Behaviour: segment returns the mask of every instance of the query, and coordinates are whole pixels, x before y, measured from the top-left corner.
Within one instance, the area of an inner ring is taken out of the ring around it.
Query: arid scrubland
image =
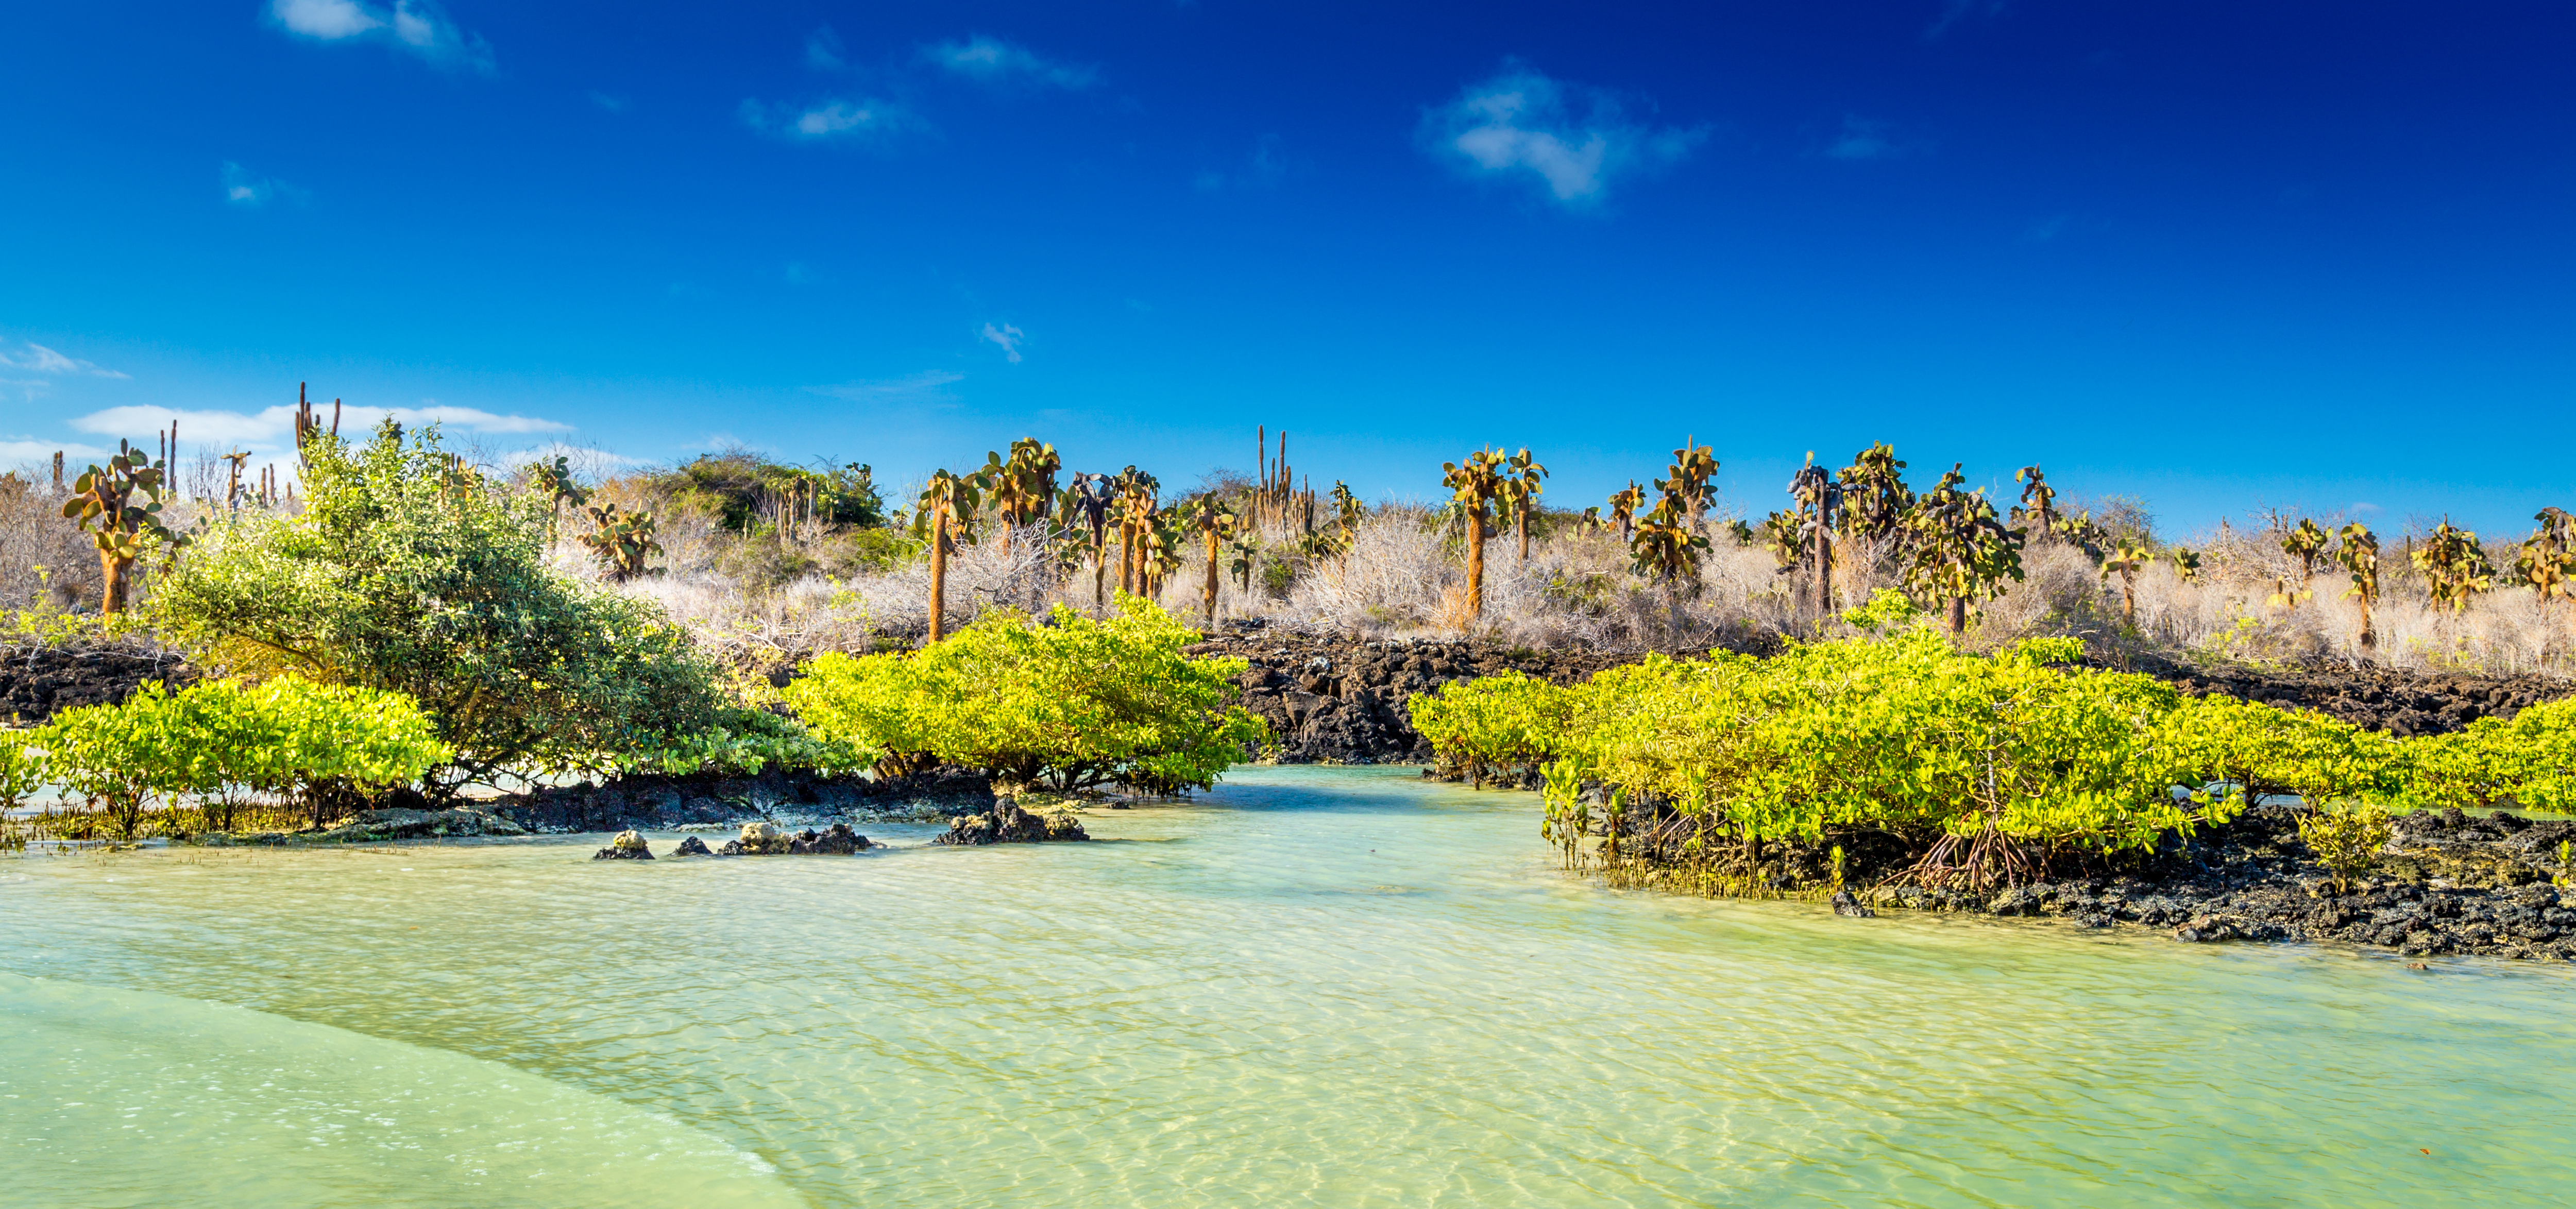
[[[1486,514],[1481,614],[1471,609],[1467,506],[1396,498],[1369,504],[1314,492],[1266,457],[1258,478],[1219,470],[1178,491],[1131,472],[1098,525],[1066,502],[1053,465],[1015,507],[987,489],[954,513],[942,587],[948,629],[995,609],[1095,608],[1122,583],[1184,616],[1216,619],[1387,638],[1478,636],[1509,645],[1625,650],[1763,646],[1776,639],[1845,632],[1837,613],[1884,589],[1912,590],[1926,608],[1942,607],[1908,576],[1904,533],[1878,532],[1829,505],[1831,609],[1814,600],[1816,512],[1793,496],[1735,501],[1712,492],[1670,517],[1687,558],[1641,570],[1642,489],[1627,501],[1625,522],[1578,510],[1551,491],[1529,498],[1526,557],[1508,499]],[[2037,635],[2076,635],[2108,662],[2153,651],[2169,658],[2301,664],[2375,662],[2399,667],[2565,676],[2576,671],[2576,602],[2534,589],[2519,535],[2490,535],[2460,574],[2413,557],[2445,538],[2436,530],[2377,536],[2375,592],[2365,615],[2334,519],[2275,512],[2187,536],[2161,532],[2140,502],[2047,497],[1986,522],[2015,539],[2018,576],[1996,573],[1991,598],[1967,601],[1964,641],[1979,649]],[[779,674],[813,653],[918,644],[925,632],[933,579],[921,511],[895,506],[862,465],[794,467],[734,449],[665,467],[630,469],[604,458],[522,462],[471,453],[492,490],[556,492],[555,565],[659,604],[713,653],[744,672]],[[92,537],[64,516],[50,466],[0,477],[0,598],[23,619],[97,610],[102,571]],[[253,476],[236,487],[211,453],[184,460],[162,522],[181,534],[228,507],[292,510],[286,491]],[[149,601],[156,567],[184,550],[155,552],[137,564],[137,601]],[[603,543],[602,527],[623,519],[628,563]],[[1205,512],[1219,513],[1213,577]]]

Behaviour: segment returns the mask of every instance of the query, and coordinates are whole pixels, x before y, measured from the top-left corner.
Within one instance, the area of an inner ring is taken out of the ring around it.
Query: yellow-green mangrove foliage
[[[2407,785],[2405,751],[2397,741],[2330,719],[2218,698],[2188,699],[2153,678],[2080,668],[2077,640],[2037,639],[1992,655],[1963,654],[1901,602],[1887,597],[1853,612],[1852,621],[1880,634],[1790,647],[1768,659],[1720,653],[1699,660],[1649,659],[1564,688],[1518,676],[1451,684],[1411,703],[1414,724],[1445,760],[1472,777],[1517,776],[1544,768],[1571,810],[1571,786],[1587,783],[1694,821],[1682,854],[1728,839],[1756,853],[1765,840],[1821,841],[1829,832],[1871,828],[1912,836],[1942,852],[1941,837],[1997,839],[2008,850],[1994,867],[2008,871],[2027,854],[2151,848],[2165,831],[2188,835],[2266,796],[2295,793],[2312,800],[2392,798]]]
[[[829,652],[816,658],[781,694],[814,736],[844,745],[885,772],[907,772],[941,762],[978,769],[1010,782],[1075,789],[1109,783],[1160,794],[1211,786],[1225,768],[1268,737],[1264,724],[1230,702],[1244,660],[1190,657],[1181,652],[1199,636],[1149,600],[1121,596],[1117,614],[1098,622],[1061,606],[1042,619],[998,610],[921,651],[857,656]]]
[[[2528,707],[2509,722],[2486,717],[2450,734],[2407,740],[2409,785],[2406,797],[2411,804],[2429,807],[2486,808],[2509,798],[2527,808],[2564,812],[2576,811],[2576,698]]]
[[[415,701],[399,693],[279,676],[254,686],[231,680],[203,682],[172,695],[161,684],[148,681],[121,703],[64,710],[23,737],[24,752],[41,776],[88,800],[124,838],[133,838],[144,814],[156,801],[195,797],[218,830],[226,826],[242,795],[255,793],[312,798],[326,791],[407,784],[454,755]]]

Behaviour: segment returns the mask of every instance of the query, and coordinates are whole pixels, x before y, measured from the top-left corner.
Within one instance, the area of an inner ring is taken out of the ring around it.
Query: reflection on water
[[[161,1106],[204,1118],[163,1139],[250,1148],[314,1187],[403,1189],[382,1201],[221,1184],[198,1203],[496,1204],[436,1150],[625,1190],[626,1203],[755,1203],[781,1180],[813,1204],[891,1206],[1982,1204],[2556,1204],[2576,1179],[2563,1135],[2576,985],[2563,968],[2463,962],[2415,973],[2388,959],[2299,946],[2206,948],[2029,923],[1918,918],[1842,921],[1809,904],[1720,903],[1604,892],[1556,873],[1527,796],[1423,785],[1398,770],[1250,769],[1197,805],[1092,814],[1093,835],[1136,842],[934,850],[926,827],[868,828],[899,846],[850,858],[590,863],[597,840],[327,852],[166,851],[0,862],[0,935],[12,956],[0,1020],[44,1049],[119,1044],[12,1070],[5,1094],[54,1097],[41,1126],[62,1203],[151,1203],[155,1167],[100,1170],[137,1150],[116,1132]],[[327,1045],[361,1056],[301,1073],[357,1140],[300,1152],[321,1109],[244,1095],[262,1056]],[[170,995],[201,1004],[90,1015],[34,1001],[51,988],[72,996]],[[547,1121],[576,1125],[533,1154],[514,1148]],[[34,1110],[0,1099],[0,1126],[16,1139]]]

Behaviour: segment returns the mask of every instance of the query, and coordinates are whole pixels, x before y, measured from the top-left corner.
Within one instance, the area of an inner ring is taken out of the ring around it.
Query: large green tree
[[[223,519],[209,531],[153,601],[166,628],[221,666],[255,676],[291,670],[320,681],[399,691],[421,703],[456,756],[426,778],[433,794],[449,794],[466,782],[560,770],[607,771],[622,757],[708,724],[720,704],[712,670],[656,605],[550,571],[544,558],[545,500],[532,494],[458,485],[434,426],[409,437],[389,422],[363,444],[316,432],[302,444],[307,505],[301,517],[253,513]]]

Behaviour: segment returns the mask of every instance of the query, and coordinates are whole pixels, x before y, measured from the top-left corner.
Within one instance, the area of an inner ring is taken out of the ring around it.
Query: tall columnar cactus
[[[2545,606],[2551,599],[2576,599],[2576,516],[2553,506],[2544,508],[2534,516],[2539,528],[2523,542],[2516,564],[2517,575],[2524,584],[2532,588]]]
[[[1241,528],[1237,514],[1214,495],[1201,497],[1195,506],[1193,519],[1203,538],[1206,562],[1203,592],[1203,624],[1211,629],[1214,625],[1219,588],[1221,541]]]
[[[1631,539],[1639,509],[1645,505],[1644,489],[1632,478],[1623,490],[1612,494],[1607,501],[1611,519],[1619,525],[1623,544]]]
[[[1833,611],[1831,580],[1832,566],[1832,532],[1840,523],[1843,510],[1843,490],[1830,471],[1815,463],[1813,452],[1809,450],[1805,464],[1794,476],[1787,490],[1797,500],[1800,523],[1807,529],[1812,578],[1812,595],[1818,618],[1829,617]]]
[[[1906,580],[1919,595],[1947,601],[1949,626],[1954,637],[1963,633],[1972,604],[2001,594],[2004,579],[2023,579],[2020,555],[2024,535],[2003,527],[1992,504],[1985,499],[1982,491],[1961,491],[1964,478],[1958,463],[1916,505],[1908,524]]]
[[[2035,530],[2027,523],[2022,525],[2026,538],[2030,533],[2053,534],[2058,518],[2054,505],[2057,490],[2046,483],[2044,473],[2038,465],[2034,464],[2015,471],[2015,481],[2024,484],[2019,503],[2011,509],[2011,519],[2017,522],[2036,522]]]
[[[1673,500],[1678,513],[1694,532],[1702,531],[1702,519],[1709,507],[1713,480],[1720,466],[1709,445],[1692,446],[1686,445],[1673,451],[1674,462],[1668,467],[1668,477],[1654,481],[1656,491]]]
[[[2310,599],[2313,591],[2310,585],[2316,566],[2325,556],[2329,541],[2328,533],[2311,518],[2302,518],[2299,523],[2285,534],[2282,545],[2284,553],[2299,560],[2301,568],[2300,589],[2291,599],[2296,600]]]
[[[1129,465],[1112,482],[1118,494],[1118,511],[1121,527],[1121,557],[1119,583],[1121,593],[1142,593],[1147,572],[1147,554],[1144,547],[1159,512],[1159,484],[1156,477]]]
[[[1543,481],[1548,475],[1547,469],[1534,461],[1528,448],[1524,447],[1507,461],[1502,481],[1503,498],[1516,521],[1518,537],[1518,561],[1526,562],[1529,556],[1530,538],[1529,526],[1536,499],[1543,491]]]
[[[2360,522],[2351,522],[2338,531],[2339,543],[2334,553],[2334,559],[2348,571],[2352,582],[2344,595],[2357,601],[2360,608],[2359,645],[2366,650],[2375,646],[2375,634],[2372,622],[2372,611],[2380,595],[2379,558],[2379,540]]]
[[[1665,589],[1670,617],[1668,628],[1677,638],[1680,632],[1680,599],[1684,582],[1696,583],[1702,557],[1710,546],[1706,537],[1695,529],[1686,514],[1688,506],[1667,493],[1647,515],[1639,519],[1630,543],[1632,573],[1659,581]]]
[[[2121,580],[2124,624],[2134,628],[2135,579],[2137,574],[2153,562],[2153,553],[2125,539],[2101,560],[2100,573],[2105,582],[2116,574]]]
[[[1088,529],[1094,581],[1095,612],[1106,611],[1104,582],[1106,568],[1107,528],[1116,503],[1116,491],[1110,476],[1091,472],[1076,473],[1058,498],[1058,523],[1066,529],[1077,533]]]
[[[129,577],[133,564],[153,547],[182,545],[186,540],[167,529],[159,519],[169,478],[166,463],[152,460],[145,452],[120,440],[120,450],[103,465],[93,464],[76,479],[60,513],[92,534],[101,563],[103,582],[102,613],[112,614],[124,611],[128,605]]]
[[[1881,441],[1856,454],[1854,462],[1837,473],[1842,493],[1842,521],[1839,531],[1847,538],[1860,538],[1874,548],[1901,537],[1917,496],[1903,478],[1907,463],[1894,457],[1892,445]]]
[[[2473,595],[2490,589],[2493,570],[2475,533],[2455,528],[2446,518],[2413,555],[2414,564],[2424,577],[2434,605],[2450,607],[2454,612],[2464,611]]]
[[[578,509],[587,503],[588,493],[578,485],[567,456],[559,455],[551,463],[537,462],[530,471],[529,485],[533,490],[546,497],[548,503],[547,544],[550,550],[556,542],[561,513],[566,504]]]
[[[946,572],[948,556],[952,551],[952,534],[958,531],[958,516],[971,517],[980,505],[980,493],[973,479],[960,477],[944,469],[935,470],[916,501],[916,530],[927,538],[930,562],[929,600],[927,607],[927,643],[936,644],[944,637]]]
[[[593,523],[593,531],[578,539],[606,564],[614,581],[621,583],[650,573],[649,558],[664,551],[656,539],[658,523],[651,513],[622,511],[614,502],[603,501],[584,510]]]
[[[1450,488],[1467,521],[1468,600],[1470,617],[1481,617],[1483,600],[1484,550],[1489,505],[1503,494],[1503,469],[1509,460],[1501,450],[1490,447],[1471,453],[1460,463],[1444,463],[1443,485]]]

